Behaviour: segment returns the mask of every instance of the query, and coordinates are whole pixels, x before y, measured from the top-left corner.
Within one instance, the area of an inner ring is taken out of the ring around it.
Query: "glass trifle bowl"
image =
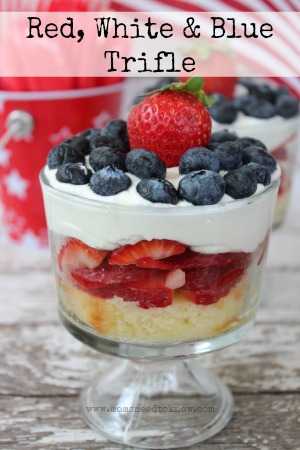
[[[196,356],[226,347],[241,339],[253,324],[259,300],[262,274],[264,269],[281,169],[265,149],[244,149],[239,144],[235,150],[214,152],[208,148],[189,146],[178,159],[166,149],[168,141],[162,137],[165,154],[135,146],[134,114],[127,121],[114,121],[103,130],[89,130],[50,151],[47,164],[40,176],[43,192],[61,320],[70,333],[84,343],[97,351],[118,357],[105,375],[98,375],[84,390],[81,396],[81,410],[84,421],[112,441],[141,448],[173,448],[191,445],[204,440],[220,431],[229,422],[233,409],[233,400],[230,391],[220,379],[202,368]],[[190,95],[181,92],[174,97],[182,112],[186,111],[186,103],[194,102]],[[161,94],[157,93],[147,104],[146,113],[153,107],[155,114]],[[201,116],[208,126],[204,144],[210,140],[210,119],[206,109]],[[197,111],[197,130],[204,130]],[[189,139],[184,129],[180,129],[184,143]],[[141,115],[137,114],[139,131],[142,127]],[[164,160],[173,157],[172,164]],[[238,151],[241,159],[235,159]]]
[[[212,127],[214,132],[225,128],[242,136],[250,136],[263,142],[268,150],[276,159],[281,168],[281,181],[278,193],[273,223],[275,227],[283,224],[287,214],[291,192],[296,158],[299,147],[300,126],[299,99],[291,94],[286,86],[273,83],[268,80],[242,79],[236,87],[234,98],[230,99],[216,93],[216,103],[212,108],[211,113],[213,118]]]

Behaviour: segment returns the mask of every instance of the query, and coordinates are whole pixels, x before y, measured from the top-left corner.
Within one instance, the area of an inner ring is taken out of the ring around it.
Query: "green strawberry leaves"
[[[205,106],[210,106],[215,103],[215,99],[211,96],[207,96],[202,89],[204,82],[203,77],[192,77],[187,80],[187,82],[174,82],[167,86],[144,94],[144,96],[148,96],[155,93],[173,90],[175,91],[182,90],[188,92],[192,94]]]

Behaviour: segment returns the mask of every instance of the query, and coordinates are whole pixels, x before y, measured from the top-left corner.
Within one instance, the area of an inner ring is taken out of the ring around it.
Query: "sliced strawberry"
[[[113,252],[108,262],[113,265],[123,265],[136,264],[137,260],[144,257],[149,257],[158,260],[182,253],[186,250],[187,246],[178,242],[170,240],[162,239],[154,239],[150,241],[144,240],[132,245],[127,245],[120,247]]]
[[[129,266],[112,266],[106,262],[98,268],[92,269],[86,269],[88,268],[72,271],[72,277],[86,288],[93,289],[101,288],[109,285],[139,282],[151,281],[151,279],[155,279],[162,276],[161,271],[153,269],[140,269],[133,265]]]
[[[196,304],[208,305],[217,302],[219,298],[217,297],[219,296],[215,295],[209,291],[201,290],[192,290],[180,289],[178,292],[183,296],[192,302]]]
[[[242,259],[248,254],[238,253],[234,253],[206,254],[195,252],[189,249],[187,249],[184,253],[166,258],[158,261],[150,257],[139,258],[136,263],[138,267],[145,268],[154,268],[163,270],[182,269],[187,269],[216,266],[223,266],[238,262],[241,258]]]
[[[243,274],[246,268],[242,266],[224,266],[222,267],[214,267],[204,268],[190,269],[186,271],[186,280],[185,284],[182,288],[187,289],[196,290],[201,289],[213,291],[213,290],[226,285],[231,284],[231,282],[236,282]]]
[[[278,192],[278,196],[280,196],[288,192],[291,188],[291,181],[288,176],[287,173],[283,167],[281,167],[281,172],[280,183]]]
[[[285,145],[280,145],[282,146],[275,148],[277,149],[272,150],[272,154],[277,161],[286,161],[288,157],[288,153],[287,149]]]
[[[227,295],[230,291],[232,287],[231,285],[219,287],[212,290],[198,289],[193,290],[181,289],[177,292],[179,292],[186,298],[196,304],[209,305],[217,302],[223,297]]]
[[[103,298],[113,298],[114,296],[121,297],[124,301],[131,302],[138,302],[138,304],[141,308],[146,309],[153,307],[165,307],[172,304],[172,291],[164,286],[165,281],[165,277],[158,276],[145,281],[132,282],[124,284],[112,284],[92,291],[93,294]]]
[[[224,286],[229,284],[234,281],[238,279],[242,276],[245,271],[246,270],[242,267],[238,267],[236,268],[230,269],[230,270],[220,277],[219,281],[218,282],[218,286]]]
[[[74,238],[70,238],[65,245],[63,245],[58,256],[58,265],[61,271],[67,274],[69,274],[77,269],[89,268],[90,269],[94,268],[101,264],[109,251],[103,250],[98,250],[88,246],[81,241]]]

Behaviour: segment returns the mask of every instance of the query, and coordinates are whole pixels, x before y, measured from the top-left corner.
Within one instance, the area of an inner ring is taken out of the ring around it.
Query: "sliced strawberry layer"
[[[165,282],[165,277],[161,271],[153,269],[140,269],[133,265],[129,267],[125,266],[112,266],[105,261],[100,267],[93,269],[88,269],[86,268],[73,271],[72,275],[74,279],[88,289],[92,289],[101,288],[105,286],[116,284],[122,284],[126,283],[151,281],[153,279],[162,278]]]
[[[182,269],[187,269],[216,266],[223,266],[231,264],[235,264],[246,258],[248,254],[242,253],[206,254],[195,252],[187,248],[184,253],[159,260],[158,261],[150,257],[139,258],[136,263],[138,267],[145,268],[151,268],[163,270]]]
[[[186,250],[187,246],[178,242],[170,240],[162,239],[154,239],[150,241],[144,240],[132,245],[126,245],[119,248],[112,252],[109,263],[113,265],[124,265],[135,264],[140,258],[149,257],[155,260],[158,260],[182,253]]]
[[[58,256],[58,264],[61,271],[69,274],[76,269],[87,268],[91,269],[96,267],[102,263],[108,252],[104,250],[98,250],[88,246],[81,241],[74,238],[70,238],[65,245],[63,245]]]

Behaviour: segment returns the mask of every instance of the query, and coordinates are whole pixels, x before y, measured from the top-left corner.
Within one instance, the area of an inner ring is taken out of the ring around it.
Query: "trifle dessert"
[[[132,109],[127,120],[113,120],[101,129],[88,129],[51,149],[41,177],[61,314],[80,329],[100,337],[123,342],[146,343],[178,342],[211,339],[242,328],[253,321],[259,298],[261,276],[266,256],[275,200],[280,177],[280,170],[274,158],[260,142],[235,135],[226,130],[211,133],[211,119],[207,108],[209,100],[201,89],[203,80],[195,77],[186,83],[176,83],[148,95]]]
[[[281,168],[281,179],[275,211],[274,220],[274,225],[279,225],[285,218],[290,197],[295,159],[299,143],[299,128],[300,124],[299,113],[299,100],[289,92],[287,87],[253,79],[241,79],[236,83],[236,78],[222,78],[223,85],[217,84],[215,90],[213,82],[208,84],[209,89],[216,101],[210,109],[212,120],[212,130],[217,131],[226,128],[240,136],[249,136],[263,142],[268,150],[277,160]]]

